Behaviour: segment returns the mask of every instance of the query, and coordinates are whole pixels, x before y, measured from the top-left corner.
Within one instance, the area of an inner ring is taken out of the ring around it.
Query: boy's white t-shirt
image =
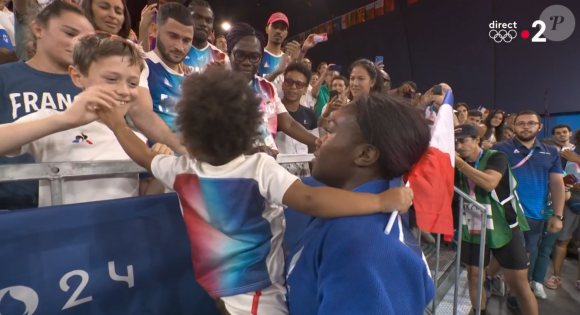
[[[129,156],[125,153],[113,132],[101,122],[96,121],[86,125],[46,136],[23,146],[20,154],[30,153],[37,163],[56,162],[78,162],[116,160],[130,160]],[[125,175],[111,175],[64,179],[62,190],[63,194],[63,204],[71,204],[116,199],[137,196],[139,192],[139,181],[138,174],[129,174]],[[50,182],[46,180],[39,180],[39,207],[51,206],[51,197]],[[62,114],[55,110],[49,109],[43,109],[16,120],[16,123],[21,122],[39,120],[54,115]],[[145,142],[145,137],[137,132],[137,136]]]
[[[224,165],[216,167],[184,156],[179,157],[157,155],[152,162],[151,169],[153,176],[168,188],[177,191],[192,247],[192,260],[197,281],[213,298],[242,294],[263,289],[275,283],[284,284],[283,272],[284,260],[282,245],[285,228],[282,200],[288,188],[299,178],[289,173],[270,156],[260,153],[247,157],[241,156]]]

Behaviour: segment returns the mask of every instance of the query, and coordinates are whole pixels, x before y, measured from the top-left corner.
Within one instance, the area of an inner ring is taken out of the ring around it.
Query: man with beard
[[[293,61],[297,61],[301,55],[301,51],[300,44],[295,41],[288,42],[285,46],[285,52],[282,51],[282,45],[288,34],[289,25],[289,21],[286,15],[280,12],[278,12],[271,15],[269,19],[265,30],[268,36],[268,41],[263,53],[262,62],[257,74],[271,82],[274,83],[279,93],[282,93],[281,85],[283,80],[283,74],[287,65]]]
[[[260,137],[255,146],[273,154],[278,151],[274,138],[279,130],[299,142],[307,145],[312,152],[314,149],[317,138],[299,123],[294,120],[282,103],[275,87],[272,83],[258,76],[258,68],[261,64],[265,41],[264,37],[248,24],[244,23],[236,23],[230,30],[226,38],[227,42],[228,54],[231,61],[232,71],[244,73],[250,85],[262,99],[261,106],[264,116],[264,123],[260,128]]]
[[[164,120],[171,130],[175,132],[176,104],[181,94],[181,84],[184,74],[182,62],[189,52],[194,33],[193,28],[194,21],[188,9],[179,3],[167,3],[159,9],[157,21],[157,44],[154,50],[146,53],[146,67],[141,74],[140,87],[149,89],[152,101],[153,110]]]
[[[522,111],[516,117],[514,123],[515,137],[497,144],[492,149],[505,153],[508,158],[518,185],[516,190],[525,211],[530,230],[525,232],[524,235],[528,256],[532,254],[537,248],[543,232],[544,224],[544,215],[546,207],[546,197],[549,189],[553,203],[553,214],[548,223],[548,233],[558,233],[562,228],[563,215],[565,199],[565,187],[563,179],[563,172],[558,151],[555,147],[544,145],[535,138],[542,127],[539,115],[532,111]],[[486,285],[492,292],[501,294],[505,291],[503,281],[496,276],[501,268],[494,258],[490,264]],[[522,314],[515,297],[509,296],[506,304],[508,308],[517,314]]]
[[[215,62],[226,64],[228,64],[229,60],[224,52],[220,51],[217,47],[207,41],[213,31],[214,15],[209,3],[203,0],[194,0],[189,4],[188,8],[193,18],[194,24],[194,35],[192,43],[192,46],[184,60],[184,64],[189,67],[190,72],[200,72],[204,70],[208,64]]]

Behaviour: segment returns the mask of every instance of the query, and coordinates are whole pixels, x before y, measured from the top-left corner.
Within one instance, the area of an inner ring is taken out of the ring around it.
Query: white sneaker
[[[546,299],[547,297],[547,296],[544,290],[544,286],[540,283],[538,283],[534,281],[532,281],[532,289],[536,297],[542,299]]]

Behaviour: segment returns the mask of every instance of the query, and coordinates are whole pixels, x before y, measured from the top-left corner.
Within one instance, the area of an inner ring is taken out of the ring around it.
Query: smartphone
[[[323,33],[321,34],[316,34],[313,39],[316,43],[324,42],[328,40],[327,33]]]
[[[564,177],[564,183],[567,185],[574,185],[578,183],[579,182],[578,178],[574,175],[572,174],[570,174]]]
[[[330,90],[329,95],[329,101],[333,99],[334,97],[338,96],[338,91],[336,90]]]
[[[384,65],[384,57],[382,56],[376,56],[375,59],[375,64],[378,66]]]
[[[331,67],[330,65],[330,70],[333,71],[341,72],[341,66],[339,65],[332,65]]]
[[[442,95],[442,86],[440,85],[437,85],[433,86],[433,95]]]

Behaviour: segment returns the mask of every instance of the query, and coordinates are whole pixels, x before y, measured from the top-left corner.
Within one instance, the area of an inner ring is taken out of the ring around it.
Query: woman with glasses
[[[256,145],[256,149],[276,155],[279,151],[274,140],[277,132],[281,131],[290,137],[308,146],[310,151],[314,150],[317,138],[289,115],[284,105],[283,105],[273,84],[265,79],[258,76],[257,73],[261,62],[265,44],[265,40],[264,36],[249,25],[245,23],[239,23],[232,26],[226,38],[227,42],[228,52],[231,62],[231,67],[233,71],[243,73],[248,80],[248,84],[255,89],[257,95],[262,98],[261,108],[264,114],[264,123],[260,129],[260,136]]]

